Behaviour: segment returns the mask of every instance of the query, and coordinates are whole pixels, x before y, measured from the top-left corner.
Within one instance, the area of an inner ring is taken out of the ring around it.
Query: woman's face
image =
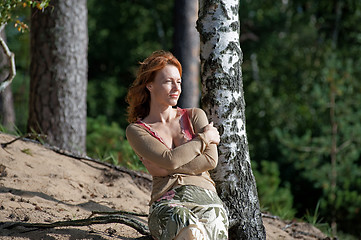
[[[147,84],[147,87],[150,92],[151,99],[152,105],[154,102],[161,105],[163,105],[166,107],[171,106],[175,106],[179,98],[181,91],[181,79],[180,74],[177,68],[173,65],[166,65],[165,67],[157,72],[153,81]]]

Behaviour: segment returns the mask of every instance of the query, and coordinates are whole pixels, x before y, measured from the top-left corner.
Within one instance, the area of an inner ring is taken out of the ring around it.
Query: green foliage
[[[16,17],[17,19],[16,12],[17,14],[19,8],[34,7],[36,7],[41,10],[42,9],[46,8],[49,4],[50,0],[41,0],[37,1],[25,0],[2,0],[0,3],[0,26],[6,24],[12,20],[15,20]],[[27,29],[28,27],[26,24],[19,20],[16,20],[15,26],[16,28],[17,26],[18,31],[23,31]]]
[[[259,198],[260,204],[262,209],[270,212],[284,219],[292,219],[294,216],[296,211],[293,208],[293,198],[290,190],[290,186],[288,183],[281,185],[280,173],[276,162],[262,161],[260,167],[256,162],[252,163],[253,171],[257,184]]]
[[[23,153],[28,155],[33,156],[33,154],[31,150],[32,149],[27,148],[26,149],[22,149],[21,152],[23,152]]]
[[[308,211],[307,209],[306,214],[304,217],[307,222],[312,224],[315,225],[319,223],[321,223],[319,222],[323,220],[318,217],[320,217],[319,214],[319,210],[320,202],[318,202],[316,206],[315,210],[313,214]]]
[[[15,22],[14,26],[9,25],[5,28],[6,32],[7,44],[10,50],[15,53],[16,59],[15,63],[16,63],[17,74],[13,80],[11,86],[13,94],[17,131],[26,132],[26,128],[28,115],[29,78],[28,74],[30,61],[29,46],[29,36],[28,27],[26,23],[29,22],[29,7],[36,7],[39,9],[45,9],[49,4],[50,0],[33,1],[27,0],[2,0],[0,3],[0,26],[6,24],[11,21]]]
[[[173,30],[172,21],[173,1],[151,0],[109,0],[104,5],[95,0],[88,0],[88,9],[89,53],[88,55],[89,69],[88,117],[95,117],[98,115],[105,115],[109,121],[117,121],[123,129],[127,124],[125,113],[126,105],[125,98],[129,85],[133,82],[138,63],[143,60],[154,51],[160,49],[169,50],[171,46]]]
[[[359,164],[361,152],[360,149],[361,141],[356,137],[361,131],[361,125],[359,121],[361,112],[357,110],[356,105],[360,100],[359,93],[361,89],[356,77],[353,77],[353,70],[349,63],[349,59],[343,60],[334,53],[326,54],[320,72],[319,81],[313,82],[313,86],[310,92],[310,99],[304,99],[304,103],[308,110],[313,112],[318,113],[318,119],[312,123],[316,124],[315,129],[309,128],[303,133],[299,130],[297,135],[292,134],[282,129],[277,129],[277,136],[280,142],[285,148],[282,149],[283,154],[288,156],[288,161],[293,162],[296,170],[305,178],[313,183],[312,187],[318,189],[322,192],[320,196],[321,203],[320,208],[320,212],[324,215],[326,220],[330,222],[333,218],[342,220],[340,224],[345,224],[359,218],[360,214],[358,209],[361,204],[360,173],[361,169]],[[337,127],[337,131],[333,133],[330,117],[329,117],[333,108],[335,121],[334,126]],[[334,137],[336,146],[335,153],[333,154],[332,140]],[[334,94],[336,100],[333,107],[330,96]],[[332,163],[332,156],[336,157],[335,163]],[[307,121],[307,115],[303,115],[304,121]],[[335,187],[332,186],[335,181]]]
[[[16,125],[20,131],[24,133],[26,132],[28,115],[29,88],[30,83],[29,68],[30,64],[29,37],[29,32],[20,32],[15,28],[9,25],[6,28],[6,32],[7,44],[16,57],[16,65],[17,73],[10,86],[11,86],[13,93],[15,115],[16,117]],[[29,9],[25,8],[20,11],[23,21],[28,22],[29,20]]]
[[[359,234],[356,236],[342,232],[339,232],[337,235],[338,239],[347,240],[359,240],[361,238],[361,234]]]
[[[335,218],[339,229],[356,235],[361,226],[361,175],[361,121],[361,111],[359,105],[361,101],[361,83],[358,78],[361,74],[361,34],[361,0],[333,1],[323,0],[317,1],[305,0],[272,1],[243,0],[240,8],[242,49],[244,53],[243,74],[249,147],[261,204],[264,209],[282,217],[305,217],[311,222],[325,221],[329,223]],[[172,22],[174,1],[148,0],[110,0],[105,3],[93,0],[88,0],[89,51],[88,120],[88,152],[91,156],[136,169],[143,167],[124,138],[126,104],[124,98],[130,84],[134,78],[137,64],[153,51],[160,49],[171,50],[173,29]],[[10,25],[7,32],[9,46],[16,54],[18,74],[12,83],[17,113],[17,124],[23,133],[26,128],[29,54],[27,33],[21,34]],[[338,132],[333,134],[330,117],[331,93],[335,96],[334,114]],[[336,140],[336,165],[331,163],[333,135]],[[336,175],[336,188],[331,187],[332,173],[335,169]],[[26,22],[27,13],[20,13],[20,20]],[[349,239],[340,234],[339,239]],[[7,0],[2,2],[15,2]]]
[[[131,169],[136,170],[146,171],[146,169],[138,158],[133,151],[128,142],[125,138],[125,134],[124,130],[120,128],[118,124],[114,122],[108,124],[104,116],[99,116],[96,118],[88,118],[87,123],[87,139],[86,146],[88,155],[94,158],[100,159],[111,163],[115,165],[119,165],[124,166]]]
[[[0,4],[0,25],[6,24],[11,18],[11,12],[18,7],[21,2],[21,0],[2,0]]]
[[[312,212],[311,212],[308,210],[306,210],[306,213],[303,218],[305,221],[311,224],[319,229],[327,235],[330,236],[332,235],[332,230],[329,224],[323,222],[323,220],[320,216],[319,210],[320,208],[320,201],[318,201],[314,211]]]
[[[312,212],[311,212],[308,210],[306,210],[306,214],[304,216],[305,221],[317,227],[324,226],[329,227],[328,224],[324,224],[322,223],[323,219],[321,218],[320,217],[319,211],[320,207],[320,201],[318,201],[314,211]]]
[[[7,132],[7,128],[5,128],[1,123],[0,125],[0,132],[2,132],[6,133]]]
[[[318,213],[321,218],[330,223],[336,219],[339,229],[353,233],[361,227],[361,213],[359,209],[361,192],[360,181],[361,142],[359,136],[361,132],[361,110],[358,106],[361,100],[361,87],[358,78],[361,73],[359,56],[361,52],[359,34],[361,27],[356,23],[360,20],[361,5],[359,1],[336,2],[324,1],[295,1],[280,1],[264,5],[259,1],[248,1],[241,10],[243,33],[245,37],[254,35],[259,38],[253,42],[254,37],[241,44],[244,54],[243,74],[244,75],[247,123],[251,157],[256,162],[277,160],[280,170],[282,182],[290,182],[295,206],[298,212],[297,216],[301,217],[319,201]],[[332,96],[336,96],[333,104]],[[331,145],[334,141],[336,148]]]

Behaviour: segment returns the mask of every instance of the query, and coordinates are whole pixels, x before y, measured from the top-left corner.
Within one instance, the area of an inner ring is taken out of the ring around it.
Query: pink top
[[[188,112],[186,109],[182,109],[178,107],[177,109],[178,115],[181,115],[180,120],[180,126],[183,134],[187,141],[193,140],[192,139],[197,136],[194,133],[193,128],[190,121]],[[138,120],[137,123],[145,128],[157,139],[161,142],[167,147],[169,148],[165,143],[164,141],[157,133],[153,128],[146,123],[141,120]]]

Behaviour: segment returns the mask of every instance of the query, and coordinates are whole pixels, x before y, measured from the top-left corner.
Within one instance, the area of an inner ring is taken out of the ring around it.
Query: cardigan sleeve
[[[171,173],[182,173],[195,175],[213,169],[217,166],[218,162],[218,155],[217,148],[216,144],[208,144],[203,152],[203,154],[198,156],[191,161],[175,170]],[[202,133],[205,126],[208,125],[208,120],[203,110],[198,108],[192,108],[191,111],[191,119],[195,134],[199,134]]]
[[[207,147],[204,134],[200,134],[202,137],[198,136],[190,141],[179,146],[173,149],[170,149],[153,136],[144,128],[138,124],[134,123],[128,126],[126,130],[126,135],[129,142],[131,146],[137,155],[148,160],[153,162],[159,166],[166,169],[170,170],[174,170],[196,158],[198,156],[203,154]]]

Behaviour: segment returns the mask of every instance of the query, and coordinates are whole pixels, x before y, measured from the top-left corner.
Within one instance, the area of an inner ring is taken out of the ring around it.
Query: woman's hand
[[[213,122],[211,122],[211,123],[205,126],[204,129],[204,133],[208,141],[208,144],[212,144],[211,143],[218,145],[220,141],[220,136],[218,130],[213,126]]]
[[[171,173],[166,169],[162,168],[158,166],[152,162],[148,160],[143,158],[144,159],[141,159],[142,162],[147,169],[149,173],[153,176],[163,177],[168,175]]]

